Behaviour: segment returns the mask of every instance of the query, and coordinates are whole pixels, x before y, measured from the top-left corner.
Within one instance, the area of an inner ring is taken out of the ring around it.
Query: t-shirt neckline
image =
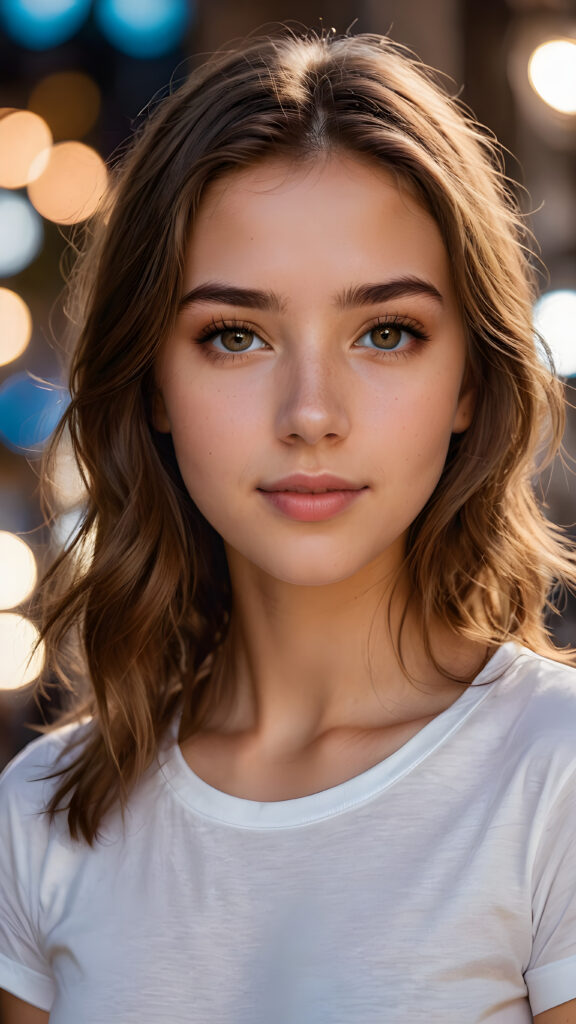
[[[412,770],[450,737],[488,696],[507,663],[519,653],[520,649],[514,642],[508,642],[497,650],[474,680],[453,703],[409,739],[404,745],[371,768],[333,787],[305,796],[279,801],[256,801],[235,796],[215,788],[199,777],[187,763],[178,744],[179,715],[173,723],[168,742],[162,753],[161,770],[166,781],[180,800],[202,816],[227,824],[248,829],[274,829],[301,826],[340,814],[372,799]]]

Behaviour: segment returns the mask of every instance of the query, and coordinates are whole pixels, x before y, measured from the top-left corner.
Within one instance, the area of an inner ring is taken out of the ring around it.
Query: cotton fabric
[[[576,996],[576,672],[507,643],[455,703],[380,764],[338,786],[303,798],[274,802],[247,801],[214,789],[191,771],[176,744],[177,721],[154,766],[132,794],[124,826],[118,813],[110,815],[94,848],[70,840],[63,813],[51,825],[42,809],[56,783],[38,780],[53,769],[71,734],[90,725],[61,729],[30,744],[5,771],[0,781],[0,986],[50,1013],[51,1024],[272,1024],[335,1024],[527,1022],[537,1013]]]

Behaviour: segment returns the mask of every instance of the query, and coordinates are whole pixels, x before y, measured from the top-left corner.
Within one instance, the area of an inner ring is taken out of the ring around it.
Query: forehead
[[[260,275],[269,276],[299,268],[320,279],[323,271],[371,278],[370,265],[382,272],[434,273],[446,289],[451,274],[448,257],[437,223],[416,196],[413,188],[390,168],[347,154],[335,153],[302,164],[292,160],[270,159],[252,167],[230,172],[209,185],[202,200],[191,232],[187,266],[187,277],[225,275],[239,283],[258,266]]]

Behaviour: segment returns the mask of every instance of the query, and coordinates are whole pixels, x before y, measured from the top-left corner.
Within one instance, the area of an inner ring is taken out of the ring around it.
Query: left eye
[[[265,343],[252,331],[246,328],[238,327],[222,328],[218,333],[213,334],[211,339],[214,347],[220,351],[231,353],[238,352],[243,352],[265,347]]]
[[[407,328],[400,325],[383,323],[372,328],[359,338],[356,344],[362,347],[378,349],[384,351],[394,351],[401,350],[408,346],[413,335]]]

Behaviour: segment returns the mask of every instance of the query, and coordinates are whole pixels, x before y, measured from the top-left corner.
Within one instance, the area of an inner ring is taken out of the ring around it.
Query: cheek
[[[171,404],[171,430],[175,452],[182,477],[190,495],[201,510],[210,519],[213,508],[220,504],[231,479],[237,479],[250,447],[246,434],[246,418],[235,414],[228,397],[215,390],[210,392],[210,397],[196,393],[192,399],[189,391]]]
[[[457,390],[440,386],[415,391],[409,403],[399,396],[389,404],[386,416],[381,416],[379,426],[375,427],[373,436],[383,440],[378,443],[378,476],[386,493],[387,515],[393,515],[396,528],[405,528],[415,519],[431,497],[442,475],[451,439]]]
[[[436,379],[411,388],[405,388],[389,395],[380,396],[365,409],[365,415],[370,423],[373,435],[382,439],[390,453],[396,453],[402,461],[422,460],[435,462],[444,460],[453,430],[454,419],[456,414],[458,389],[457,385],[442,379]]]

